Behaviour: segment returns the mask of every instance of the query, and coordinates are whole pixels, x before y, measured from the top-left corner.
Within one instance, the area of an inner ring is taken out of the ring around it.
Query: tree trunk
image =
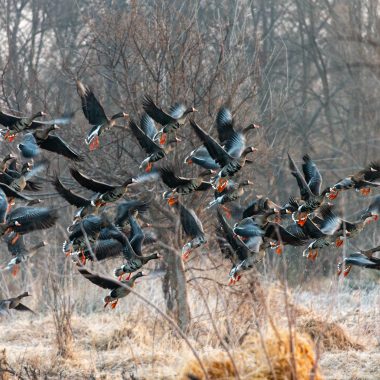
[[[172,251],[168,251],[166,261],[167,266],[165,275],[163,281],[163,290],[167,308],[169,315],[170,313],[177,322],[181,330],[185,331],[188,329],[190,322],[190,310],[188,302],[187,285],[183,262],[180,255],[176,254]]]

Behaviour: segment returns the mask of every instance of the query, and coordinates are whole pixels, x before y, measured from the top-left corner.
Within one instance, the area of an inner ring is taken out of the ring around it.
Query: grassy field
[[[218,375],[210,369],[209,378],[244,379],[274,378],[270,371],[264,376],[259,368],[264,362],[258,357],[266,352],[274,368],[281,350],[270,346],[270,337],[279,334],[286,345],[290,336],[298,342],[311,337],[314,341],[308,349],[319,368],[318,377],[328,379],[380,379],[380,294],[376,288],[376,281],[360,280],[360,272],[355,272],[355,279],[311,282],[306,287],[287,289],[279,284],[262,280],[264,303],[260,304],[249,295],[246,279],[233,288],[208,286],[206,299],[211,312],[210,316],[203,300],[197,294],[196,287],[191,287],[190,300],[192,307],[192,325],[185,342],[163,318],[133,295],[121,301],[117,309],[103,309],[99,290],[94,287],[79,288],[69,296],[65,294],[59,298],[55,305],[47,305],[31,298],[26,304],[42,312],[36,315],[13,314],[0,320],[1,379],[21,378],[26,379],[52,378],[125,379],[191,379],[186,372],[195,366],[193,378],[204,378],[189,346],[195,350],[206,367],[217,361]],[[140,282],[135,289],[164,311],[163,300],[156,294],[161,281],[157,278],[150,281]],[[311,378],[298,370],[306,361],[303,353],[299,359],[296,378]],[[291,362],[292,355],[285,354],[285,366]],[[291,378],[279,373],[276,369],[277,378]],[[76,285],[85,285],[81,278]],[[236,367],[231,366],[231,357]],[[200,281],[198,285],[206,285]],[[66,340],[61,335],[67,335]]]

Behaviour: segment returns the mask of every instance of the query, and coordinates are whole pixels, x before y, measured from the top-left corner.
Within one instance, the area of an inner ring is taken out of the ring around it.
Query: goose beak
[[[198,112],[198,110],[197,109],[193,107],[192,110],[192,112]]]
[[[129,116],[129,114],[128,113],[124,113],[123,111],[123,116],[124,118],[128,118]]]

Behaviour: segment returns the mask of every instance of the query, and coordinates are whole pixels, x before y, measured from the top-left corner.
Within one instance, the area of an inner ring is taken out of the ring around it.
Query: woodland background
[[[86,159],[78,168],[97,179],[117,183],[138,172],[138,166],[144,155],[127,129],[102,134],[100,149],[90,153],[83,140],[89,127],[82,113],[75,85],[76,78],[91,86],[109,115],[124,110],[136,119],[142,112],[141,102],[143,94],[149,94],[160,104],[167,107],[178,100],[197,107],[196,121],[207,130],[211,130],[217,110],[222,105],[230,106],[238,125],[258,124],[263,127],[249,137],[258,150],[254,164],[245,169],[244,176],[254,181],[254,187],[241,201],[242,206],[257,195],[263,195],[283,204],[290,195],[299,195],[296,183],[288,169],[286,155],[289,151],[298,162],[307,152],[319,166],[326,186],[379,158],[380,124],[380,5],[378,0],[290,0],[172,1],[0,0],[0,106],[2,110],[23,114],[43,110],[54,116],[75,112],[73,124],[57,132],[85,155]],[[160,196],[165,187],[159,183],[148,185],[132,196],[150,200],[151,207],[145,218],[159,238],[158,245],[148,250],[159,249],[165,258],[159,263],[150,264],[152,276],[141,281],[135,289],[170,316],[199,350],[205,346],[226,350],[226,341],[233,349],[251,329],[265,331],[265,321],[273,313],[268,300],[273,292],[278,293],[276,304],[297,303],[318,313],[322,321],[337,321],[358,340],[368,335],[374,340],[366,347],[378,354],[380,307],[378,292],[379,276],[369,271],[352,270],[349,279],[338,281],[335,275],[337,263],[344,253],[379,245],[378,228],[375,224],[341,251],[325,249],[314,264],[304,259],[299,248],[286,248],[281,257],[270,252],[254,273],[244,277],[238,287],[226,287],[230,265],[221,255],[213,235],[215,216],[203,210],[207,199],[195,196],[186,203],[196,209],[205,226],[209,243],[192,255],[192,259],[184,265],[179,255],[184,242],[176,215],[166,206]],[[123,339],[114,347],[108,343],[131,330],[130,346],[145,352],[156,346],[133,327],[158,336],[157,351],[174,358],[181,339],[154,310],[132,294],[112,316],[102,311],[103,291],[82,280],[61,249],[74,210],[56,195],[48,183],[39,197],[61,209],[59,225],[42,236],[50,245],[33,258],[16,279],[4,271],[0,276],[0,299],[28,288],[33,295],[30,305],[40,314],[34,322],[28,316],[18,322],[3,321],[0,346],[7,349],[9,369],[26,378],[34,371],[36,376],[65,376],[72,373],[129,378],[147,378],[136,353],[128,350],[129,361],[101,367],[98,362],[113,361],[106,355],[124,350]],[[185,175],[196,174],[196,168],[183,165],[183,159],[199,142],[186,125],[178,134],[182,141],[168,159]],[[338,209],[345,218],[353,221],[369,200],[353,192],[338,197]],[[57,172],[66,184],[79,191],[70,179],[67,160],[49,155],[51,161],[45,177],[51,180]],[[10,335],[5,333],[9,328],[27,334],[22,338],[42,346],[39,358],[50,357],[43,364],[24,350],[20,334]],[[165,373],[162,378],[169,378],[178,368],[169,359],[166,368],[153,354],[146,367],[158,360],[153,373]],[[322,373],[337,379],[336,362],[322,355]],[[79,348],[95,353],[92,358],[73,365]],[[144,315],[145,325],[128,326],[139,315]],[[3,156],[12,150],[11,145],[2,142],[0,152]],[[105,341],[105,347],[95,345],[91,332]],[[296,326],[296,315],[285,313],[289,325]],[[5,264],[9,257],[4,243],[0,259]],[[110,274],[115,263],[108,263],[102,270]],[[39,234],[30,237],[30,243],[41,239]],[[369,377],[380,373],[371,367]],[[372,355],[363,353],[359,362]],[[350,312],[359,318],[353,323]],[[345,375],[353,376],[351,367]]]

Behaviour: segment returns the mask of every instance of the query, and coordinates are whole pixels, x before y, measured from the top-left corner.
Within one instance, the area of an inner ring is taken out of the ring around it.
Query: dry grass
[[[316,319],[317,318],[303,318],[297,325],[298,330],[309,335],[313,340],[324,351],[330,351],[335,349],[340,350],[362,350],[363,346],[353,341],[347,335],[342,328],[337,324],[333,322],[332,323]]]
[[[236,372],[231,360],[224,351],[219,351],[210,353],[203,357],[203,362],[210,380],[224,379],[229,380],[235,379],[239,375],[240,379],[269,379],[289,379],[293,378],[306,379],[313,377],[316,380],[322,379],[318,370],[315,356],[311,341],[307,337],[297,333],[293,338],[293,346],[291,340],[289,333],[285,331],[275,332],[270,333],[263,342],[258,336],[252,336],[248,337],[244,345],[235,353],[234,358],[238,372]],[[185,364],[180,377],[181,380],[202,380],[207,379],[199,365],[194,359]],[[294,362],[291,360],[294,356]]]
[[[309,379],[316,360],[320,370],[314,379],[379,379],[380,312],[376,306],[379,296],[376,289],[363,293],[360,306],[355,302],[357,295],[348,290],[340,289],[341,304],[331,309],[326,309],[326,305],[336,305],[334,294],[329,294],[322,286],[315,295],[305,290],[288,292],[289,307],[294,319],[292,331],[296,331],[293,341],[294,356],[291,351],[285,307],[284,289],[276,285],[266,286],[269,315],[280,332],[276,335],[266,322],[258,324],[252,302],[246,293],[247,286],[243,283],[237,287],[223,290],[223,300],[214,293],[209,293],[208,300],[219,335],[227,345],[241,379],[290,379],[295,368],[297,379]],[[53,309],[49,309],[37,316],[19,314],[0,320],[0,351],[6,348],[6,356],[0,356],[0,368],[7,368],[22,379],[44,378],[133,379],[186,379],[189,372],[196,378],[203,379],[204,375],[189,348],[165,321],[143,305],[137,303],[137,298],[132,295],[122,301],[116,310],[103,310],[98,290],[90,287],[85,300],[78,290],[74,293],[76,306],[70,320],[72,339],[70,346],[70,356],[64,358],[58,354],[60,349],[57,340]],[[236,371],[231,360],[214,330],[203,304],[193,289],[191,296],[192,314],[192,326],[186,337],[201,357],[211,379],[236,379]],[[157,282],[141,282],[137,288],[145,295],[157,294]],[[319,359],[312,341],[306,334],[319,341],[320,353]],[[313,302],[311,308],[305,300],[319,298],[324,302]],[[15,377],[9,373],[0,372],[5,380]],[[162,300],[151,297],[154,303],[162,307]]]

